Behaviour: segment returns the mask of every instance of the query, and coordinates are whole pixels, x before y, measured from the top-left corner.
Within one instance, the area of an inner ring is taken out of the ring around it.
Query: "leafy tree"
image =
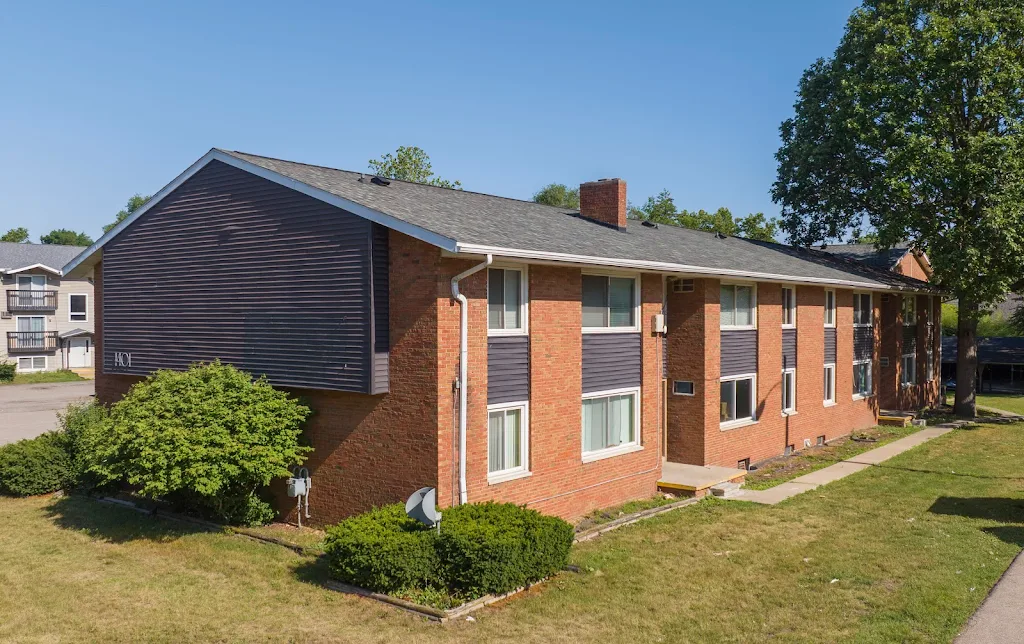
[[[1023,302],[1017,306],[1010,318],[1009,323],[1010,326],[1013,331],[1013,335],[1020,336],[1024,336],[1024,302]]]
[[[714,232],[751,239],[773,242],[778,231],[778,221],[767,219],[763,213],[753,213],[741,218],[734,216],[728,208],[720,208],[713,212],[702,210],[695,211],[677,210],[669,190],[662,190],[658,195],[649,197],[643,206],[630,208],[630,214],[633,218],[709,232]]]
[[[94,242],[86,233],[72,231],[67,229],[57,229],[40,237],[40,242],[44,244],[83,246],[88,246]]]
[[[6,242],[25,243],[29,241],[29,232],[27,228],[23,227],[19,227],[11,229],[1,236],[0,237],[0,241]]]
[[[793,243],[806,245],[838,238],[867,218],[884,249],[904,240],[928,252],[937,284],[958,299],[958,367],[955,412],[962,416],[975,416],[976,332],[983,313],[1024,277],[1024,118],[1024,11],[1019,0],[867,0],[851,16],[834,57],[819,60],[806,70],[800,82],[794,117],[781,125],[782,144],[776,156],[779,166],[772,198],[783,207],[783,226]]]
[[[139,208],[149,201],[151,196],[144,197],[140,194],[136,193],[127,202],[125,207],[116,214],[114,222],[103,226],[103,232],[106,233],[132,214]]]
[[[768,220],[764,214],[759,212],[750,214],[745,217],[736,220],[739,232],[739,236],[749,239],[770,242],[775,242],[779,226],[778,222],[774,219]]]
[[[429,156],[419,147],[400,146],[393,155],[389,153],[384,155],[378,160],[368,160],[369,167],[376,175],[389,178],[447,188],[461,189],[461,184],[458,180],[453,182],[441,178],[433,173]]]
[[[564,184],[553,183],[546,186],[532,196],[533,201],[542,204],[576,210],[580,207],[579,188],[569,188]]]
[[[1019,309],[1014,315],[1008,318],[1002,313],[998,311],[982,314],[978,321],[976,333],[977,337],[1007,337],[1024,335],[1024,329],[1018,327],[1015,320],[1020,311]],[[956,336],[958,327],[958,305],[953,303],[943,303],[941,324],[943,336]]]

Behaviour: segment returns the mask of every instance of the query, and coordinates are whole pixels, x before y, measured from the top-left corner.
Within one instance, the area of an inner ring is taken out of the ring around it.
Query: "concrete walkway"
[[[982,605],[969,621],[961,635],[955,640],[956,644],[1002,644],[1010,642],[1020,642],[1024,636],[1024,554],[1019,554],[995,586]]]
[[[727,498],[737,500],[773,505],[797,495],[871,467],[955,429],[956,423],[950,423],[927,428],[903,438],[814,472],[799,477],[766,490],[741,490]]]

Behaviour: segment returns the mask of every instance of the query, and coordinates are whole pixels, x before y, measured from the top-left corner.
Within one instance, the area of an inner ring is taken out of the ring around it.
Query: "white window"
[[[797,311],[796,304],[796,292],[794,288],[786,287],[782,287],[782,327],[794,327],[796,324],[796,315]]]
[[[870,293],[854,293],[854,326],[870,326],[873,322],[873,316],[872,299]]]
[[[17,370],[21,372],[42,371],[47,369],[47,356],[24,356],[22,357],[18,357]]]
[[[488,481],[492,483],[519,477],[528,473],[528,412],[526,403],[516,403],[505,405],[494,405],[489,407],[488,442]]]
[[[599,392],[585,395],[582,402],[582,455],[585,462],[631,451],[639,446],[638,426],[639,422],[639,408],[637,402],[639,389]]]
[[[18,275],[17,280],[18,290],[44,290],[46,285],[46,277],[42,275]]]
[[[854,398],[866,397],[871,395],[873,391],[872,384],[871,361],[858,361],[853,364],[853,394]]]
[[[927,382],[932,382],[934,379],[934,350],[930,342],[926,350],[926,370]]]
[[[784,415],[792,414],[796,413],[796,388],[795,369],[787,369],[782,371],[782,411]]]
[[[743,284],[722,284],[720,290],[720,309],[721,313],[720,326],[725,329],[736,328],[754,328],[756,324],[756,291],[753,285]]]
[[[45,349],[46,316],[17,316],[16,321],[16,334],[14,335],[15,347],[20,349],[31,348]]]
[[[835,364],[828,364],[824,366],[824,392],[823,401],[825,405],[835,404]]]
[[[825,297],[824,324],[827,327],[834,327],[836,323],[836,309],[835,290],[825,290]]]
[[[755,386],[756,376],[752,374],[721,379],[720,394],[720,425],[724,427],[746,423],[755,420]]]
[[[638,323],[639,294],[636,277],[623,277],[604,275],[583,274],[582,279],[582,324],[584,332],[639,330]]]
[[[916,324],[916,296],[912,295],[907,295],[902,297],[902,314],[903,324],[908,326]]]
[[[88,317],[87,309],[88,297],[86,294],[69,294],[69,321],[87,321]]]
[[[506,268],[489,268],[488,273],[488,331],[490,335],[522,334],[526,332],[526,308],[527,296],[525,276],[523,270]]]
[[[904,386],[910,386],[916,384],[916,355],[912,354],[902,355],[901,366],[902,364],[901,377],[901,384]]]
[[[17,305],[26,308],[40,308],[46,306],[45,297],[46,277],[42,275],[17,275]]]

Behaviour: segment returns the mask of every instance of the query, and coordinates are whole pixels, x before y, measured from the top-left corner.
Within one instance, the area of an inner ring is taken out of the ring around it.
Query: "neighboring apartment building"
[[[4,299],[0,309],[0,327],[4,340],[0,348],[0,362],[16,362],[18,372],[92,368],[94,352],[93,345],[93,287],[91,273],[72,279],[63,278],[61,268],[86,248],[77,246],[0,242],[0,278],[4,292]]]
[[[307,427],[316,492],[311,501],[315,522],[326,523],[376,505],[402,500],[420,486],[437,486],[440,505],[492,499],[515,502],[569,518],[656,493],[665,463],[741,467],[876,423],[883,300],[914,302],[917,311],[939,306],[928,283],[820,252],[626,220],[626,183],[613,178],[581,185],[581,211],[405,182],[234,152],[212,150],[64,268],[69,277],[96,275],[97,397],[112,403],[149,372],[220,358],[299,395],[316,410]],[[939,391],[923,366],[916,371],[914,387]],[[921,364],[939,357],[922,342],[916,345]]]

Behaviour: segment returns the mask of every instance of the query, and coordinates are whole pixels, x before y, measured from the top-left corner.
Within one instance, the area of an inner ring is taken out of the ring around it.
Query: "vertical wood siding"
[[[853,327],[854,339],[854,360],[869,360],[873,358],[874,342],[874,329],[870,326]]]
[[[825,364],[835,364],[837,361],[837,336],[835,327],[826,327],[824,330],[824,360]]]
[[[797,329],[793,328],[787,328],[782,330],[782,354],[783,368],[795,368],[797,363]]]
[[[488,338],[488,404],[494,404],[527,401],[529,397],[529,337],[525,336],[498,336]]]
[[[641,383],[641,337],[639,333],[598,333],[583,335],[582,346],[582,387],[584,393],[630,387],[639,387]]]
[[[721,376],[725,377],[730,376],[757,372],[758,342],[756,329],[744,329],[742,330],[726,330],[721,332]]]
[[[374,389],[373,326],[387,329],[386,310],[375,313],[372,277],[374,260],[371,222],[292,190],[215,161],[195,175],[105,246],[104,252],[103,327],[103,367],[107,373],[145,375],[157,369],[185,369],[192,362],[219,359],[268,378],[273,384],[367,393]],[[115,352],[131,353],[131,367],[115,366]]]

